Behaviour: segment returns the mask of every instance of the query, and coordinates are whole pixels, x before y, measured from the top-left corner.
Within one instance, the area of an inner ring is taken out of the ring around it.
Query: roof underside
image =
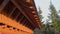
[[[29,23],[29,25],[31,28],[32,26],[34,26],[33,28],[38,27],[38,28],[41,28],[41,25],[38,17],[37,11],[33,0],[29,0],[29,1],[28,0],[0,0],[0,11],[2,11],[1,13],[3,13],[5,15],[6,14],[6,16],[11,17],[12,19],[16,19],[16,21],[19,21],[20,19],[22,20],[20,22],[24,22],[27,21],[27,23]],[[32,26],[30,26],[32,24]],[[8,12],[8,11],[10,11]],[[20,17],[22,17],[20,18]],[[12,15],[13,14],[13,15]],[[12,16],[12,17],[11,16]],[[17,16],[17,17],[16,16]],[[23,21],[24,20],[24,21]]]

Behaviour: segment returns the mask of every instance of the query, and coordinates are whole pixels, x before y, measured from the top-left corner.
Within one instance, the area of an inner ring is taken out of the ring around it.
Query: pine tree
[[[40,21],[42,22],[43,16],[41,15],[42,13],[42,11],[39,6],[39,10],[38,13]]]
[[[52,24],[54,27],[56,31],[60,33],[59,31],[60,27],[59,23],[58,25],[60,18],[59,20],[60,17],[59,17],[55,8],[53,4],[50,2],[50,10],[51,14],[50,15],[52,23]]]

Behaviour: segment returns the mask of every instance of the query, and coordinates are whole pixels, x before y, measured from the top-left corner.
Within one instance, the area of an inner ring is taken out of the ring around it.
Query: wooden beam
[[[10,18],[11,16],[15,10],[16,8],[15,6],[9,16]]]
[[[23,19],[24,17],[23,15],[19,21],[20,22],[23,20],[25,19]]]
[[[23,22],[23,25],[27,26],[26,25],[26,17]]]
[[[20,14],[20,10],[19,12],[15,18],[15,21],[17,19]]]
[[[2,4],[0,6],[0,11],[4,9],[4,7],[8,4],[9,0],[4,0]]]

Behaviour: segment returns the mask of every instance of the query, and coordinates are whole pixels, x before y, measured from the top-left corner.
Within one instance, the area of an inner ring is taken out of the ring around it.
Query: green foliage
[[[38,13],[40,21],[42,22],[43,16],[41,15],[42,13],[42,11],[39,6],[39,10]]]
[[[42,21],[43,18],[41,14],[42,14],[42,11],[39,6],[39,9],[38,14],[42,25],[42,29],[40,30],[36,29],[35,31],[37,32],[34,33],[39,34],[60,34],[60,16],[58,15],[60,13],[60,9],[58,14],[57,12],[53,4],[51,2],[50,4],[50,12],[49,17],[48,15],[49,21],[47,18],[46,23],[47,24],[43,24]],[[51,22],[49,22],[50,19]]]
[[[42,24],[42,29],[41,30],[35,29],[34,31],[36,32],[33,34],[54,34],[55,31],[54,28],[53,29],[48,21],[50,20],[47,20],[46,24],[40,23]],[[42,18],[42,14],[41,16],[42,12],[40,8],[39,6],[38,16],[39,14],[40,20],[42,23],[43,16]],[[53,31],[52,32],[52,30],[53,30]]]
[[[58,32],[60,34],[60,24],[59,26],[60,22],[59,24],[60,20],[60,19],[59,15],[58,15],[56,10],[52,3],[50,3],[50,12],[51,12],[50,16],[52,23],[51,23],[54,27],[56,32]]]

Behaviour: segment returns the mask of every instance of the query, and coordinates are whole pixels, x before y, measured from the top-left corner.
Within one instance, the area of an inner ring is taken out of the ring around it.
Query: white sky
[[[48,16],[49,10],[50,0],[35,0],[35,3],[38,11],[38,9],[39,5],[43,13],[42,14],[44,18],[43,20],[44,22],[47,18],[47,14]],[[51,0],[57,10],[57,12],[60,8],[60,0]]]

